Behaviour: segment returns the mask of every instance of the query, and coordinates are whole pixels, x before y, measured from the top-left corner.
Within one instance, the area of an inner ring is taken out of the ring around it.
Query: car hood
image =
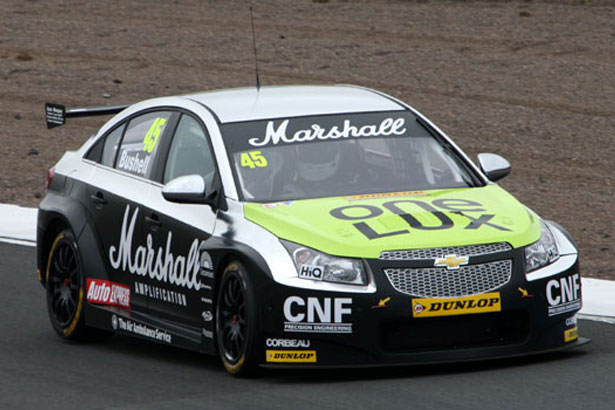
[[[540,220],[534,213],[497,185],[488,185],[483,187],[425,191],[399,192],[311,199],[263,204],[259,203],[244,203],[244,214],[247,219],[263,227],[280,238],[334,255],[351,257],[376,258],[383,251],[457,246],[503,242],[507,242],[516,248],[537,241],[540,236]]]

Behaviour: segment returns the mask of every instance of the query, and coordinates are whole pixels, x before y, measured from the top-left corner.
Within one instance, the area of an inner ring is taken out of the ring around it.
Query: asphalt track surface
[[[591,409],[614,409],[613,389],[615,378],[615,325],[580,320],[580,334],[593,339],[593,343],[574,350],[538,357],[467,364],[350,370],[271,371],[252,379],[236,379],[226,374],[217,358],[130,338],[116,336],[107,342],[98,344],[75,344],[62,342],[54,333],[47,318],[44,290],[35,279],[35,248],[0,243],[0,299],[2,308],[0,312],[0,409],[214,409],[401,409]]]

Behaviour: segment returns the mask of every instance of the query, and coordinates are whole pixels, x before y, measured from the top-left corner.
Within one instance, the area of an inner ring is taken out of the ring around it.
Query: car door
[[[168,202],[162,195],[163,185],[177,177],[194,174],[201,175],[206,183],[206,193],[210,194],[219,183],[215,161],[206,129],[198,118],[184,111],[179,119],[176,129],[168,147],[165,161],[160,163],[160,184],[152,186],[148,193],[145,217],[157,223],[145,223],[147,234],[155,248],[165,250],[157,279],[137,285],[135,293],[147,295],[149,311],[158,317],[202,329],[204,335],[211,335],[213,331],[213,272],[207,268],[211,266],[211,258],[207,250],[210,246],[211,236],[215,225],[217,210],[206,204],[187,204]]]
[[[141,277],[148,274],[148,257],[151,251],[144,235],[145,218],[143,204],[152,186],[151,177],[154,163],[173,117],[173,111],[150,111],[135,115],[120,124],[105,136],[100,160],[90,175],[87,191],[84,196],[88,202],[87,206],[92,216],[108,278],[116,286],[123,287],[130,295],[127,301],[106,300],[101,302],[141,312],[147,312],[147,299],[133,291],[135,282]]]

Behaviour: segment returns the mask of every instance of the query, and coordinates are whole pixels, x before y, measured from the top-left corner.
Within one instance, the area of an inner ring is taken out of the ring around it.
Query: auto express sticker
[[[87,300],[91,303],[130,308],[130,288],[126,286],[113,282],[104,280],[88,278],[86,287],[87,289]]]
[[[284,332],[327,333],[352,333],[352,323],[348,322],[349,317],[352,313],[352,298],[328,298],[308,297],[307,299],[297,296],[291,296],[286,298],[283,308],[285,320],[284,327]]]
[[[546,297],[549,305],[548,310],[548,315],[549,317],[577,310],[581,308],[580,290],[581,286],[579,273],[574,275],[562,277],[558,279],[549,280],[546,285]]]

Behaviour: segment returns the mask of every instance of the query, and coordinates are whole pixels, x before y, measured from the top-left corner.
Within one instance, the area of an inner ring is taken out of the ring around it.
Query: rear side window
[[[170,147],[164,174],[163,182],[165,183],[177,177],[194,174],[201,175],[204,179],[208,190],[210,189],[214,179],[215,171],[215,167],[213,157],[208,143],[206,134],[199,122],[192,117],[187,115],[183,115],[180,120]]]
[[[122,124],[106,135],[98,140],[91,149],[90,149],[85,158],[110,167],[113,167],[113,165],[118,146],[119,141],[123,133],[126,124]]]
[[[121,136],[122,136],[125,126],[123,123],[120,127],[118,127],[106,136],[105,138],[102,155],[100,163],[104,165],[112,167],[113,165],[119,142]]]
[[[149,178],[153,167],[154,160],[161,144],[163,135],[171,116],[171,112],[152,112],[134,118],[129,122],[122,140],[115,168],[142,177]]]

